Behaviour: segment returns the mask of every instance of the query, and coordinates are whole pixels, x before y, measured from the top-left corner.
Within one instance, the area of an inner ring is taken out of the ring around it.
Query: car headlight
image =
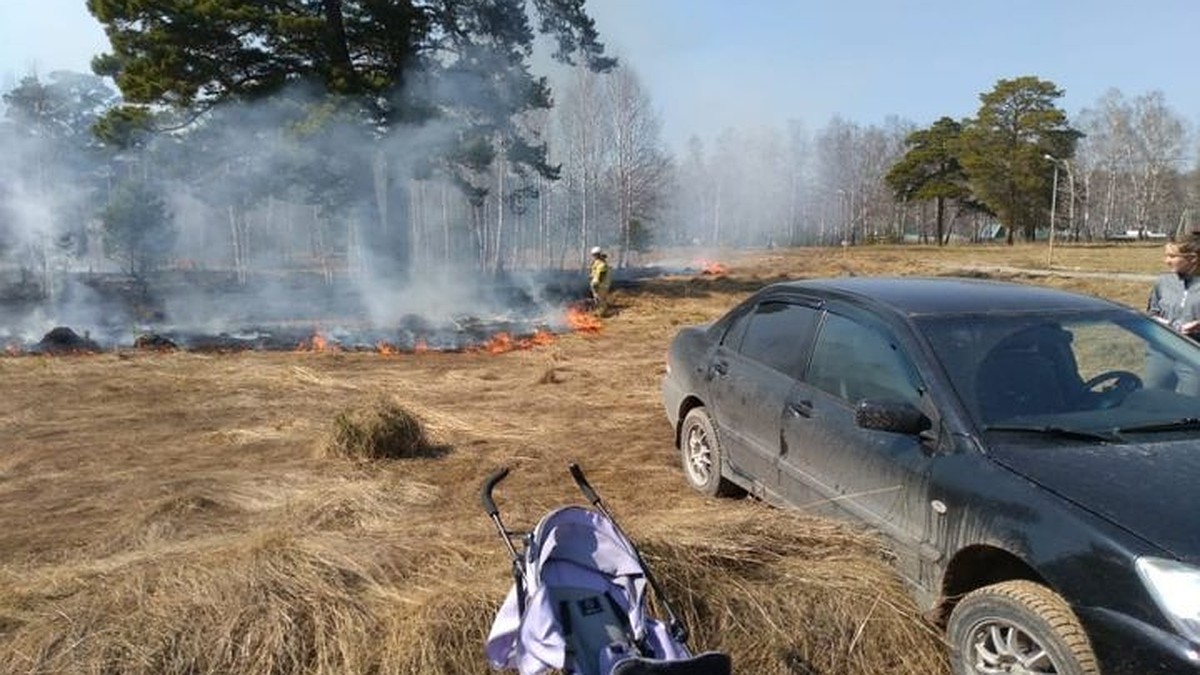
[[[1149,590],[1159,606],[1175,625],[1185,636],[1194,641],[1200,641],[1200,568],[1172,560],[1150,557],[1140,557],[1136,563],[1136,567],[1144,583]]]

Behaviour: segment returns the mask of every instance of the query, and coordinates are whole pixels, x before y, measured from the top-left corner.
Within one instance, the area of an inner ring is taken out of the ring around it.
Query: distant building
[[[1153,240],[1163,240],[1168,238],[1168,235],[1164,233],[1151,231],[1147,229],[1143,228],[1141,229],[1127,229],[1123,231],[1113,231],[1106,233],[1104,238],[1109,241],[1130,241]]]

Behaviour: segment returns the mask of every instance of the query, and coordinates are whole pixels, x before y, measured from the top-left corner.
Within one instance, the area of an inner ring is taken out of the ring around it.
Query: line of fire
[[[552,344],[558,335],[569,332],[598,333],[604,324],[591,307],[583,273],[562,273],[491,283],[489,293],[480,293],[477,285],[465,284],[475,296],[486,296],[486,302],[470,302],[475,311],[454,311],[453,307],[400,314],[385,324],[369,317],[381,314],[362,301],[362,289],[349,284],[322,283],[305,287],[302,276],[288,280],[286,287],[258,288],[253,293],[187,269],[161,277],[157,288],[117,275],[80,275],[57,300],[58,313],[43,303],[6,300],[5,314],[22,318],[0,328],[0,354],[5,356],[97,354],[121,350],[226,353],[246,351],[288,351],[300,353],[374,352],[386,356],[433,352],[497,354]],[[727,275],[725,264],[699,258],[686,265],[649,266],[616,271],[616,289],[633,287],[642,278],[680,274],[713,277]],[[284,314],[268,299],[277,294],[306,298],[304,303],[286,303]],[[76,315],[81,324],[67,325],[56,323],[56,317]],[[70,309],[84,299],[92,311],[83,313]],[[40,323],[53,326],[39,334],[29,328]],[[207,328],[203,316],[222,317]]]

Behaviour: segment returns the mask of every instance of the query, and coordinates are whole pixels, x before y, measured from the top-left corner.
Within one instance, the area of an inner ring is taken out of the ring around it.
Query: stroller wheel
[[[690,485],[699,492],[711,496],[737,496],[745,492],[723,477],[721,473],[722,451],[715,427],[705,408],[697,407],[688,412],[683,423],[680,446],[681,460],[685,475]]]

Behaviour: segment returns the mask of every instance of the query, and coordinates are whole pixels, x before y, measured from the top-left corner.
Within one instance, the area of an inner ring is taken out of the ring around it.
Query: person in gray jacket
[[[1147,310],[1152,317],[1189,336],[1200,334],[1200,274],[1200,234],[1194,233],[1184,238],[1175,240],[1166,244],[1164,262],[1171,271],[1158,277],[1149,297]]]
[[[1165,245],[1164,262],[1170,271],[1157,279],[1148,299],[1147,310],[1150,316],[1184,335],[1200,341],[1200,233],[1191,233],[1185,237],[1173,240]],[[1166,358],[1151,353],[1147,366],[1147,385],[1166,388],[1193,395],[1200,395],[1200,375],[1190,370],[1182,372],[1172,369]]]

